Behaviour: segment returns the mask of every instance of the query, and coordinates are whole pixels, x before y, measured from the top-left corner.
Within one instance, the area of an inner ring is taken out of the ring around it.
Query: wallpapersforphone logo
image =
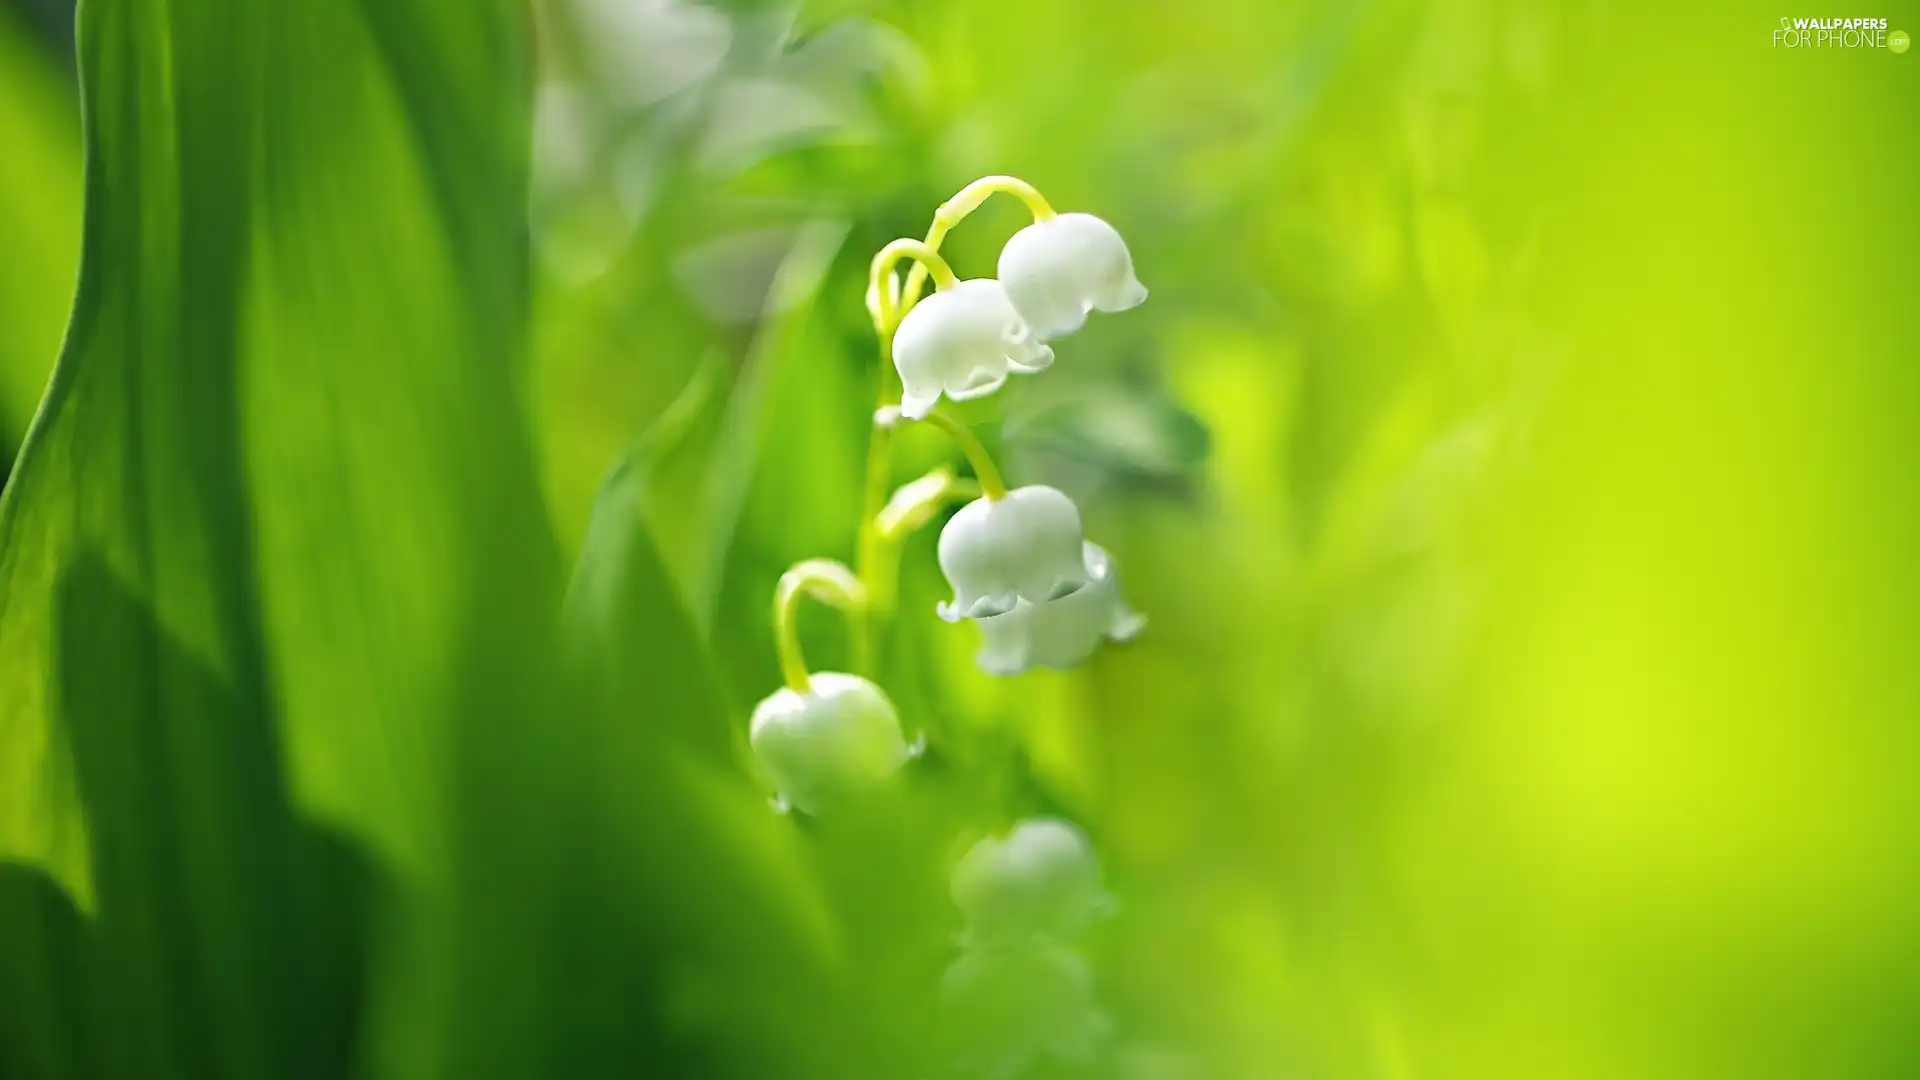
[[[1890,31],[1886,18],[1804,18],[1780,17],[1778,27],[1771,33],[1774,48],[1801,49],[1885,49],[1895,54],[1905,53],[1910,45],[1909,35],[1904,31]]]

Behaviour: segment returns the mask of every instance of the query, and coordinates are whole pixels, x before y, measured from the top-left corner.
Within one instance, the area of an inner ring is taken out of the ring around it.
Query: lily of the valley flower
[[[750,743],[763,770],[788,804],[815,816],[845,800],[876,789],[911,756],[894,706],[876,685],[855,675],[818,671],[810,675],[806,692],[784,687],[760,702],[751,716]]]
[[[900,412],[909,419],[922,419],[942,395],[958,402],[991,394],[1004,384],[1010,372],[1028,374],[1043,370],[1053,362],[1053,351],[1039,341],[1014,307],[1000,283],[990,278],[959,281],[924,298],[905,315],[895,335],[892,354],[904,386]]]
[[[1103,641],[1125,642],[1135,636],[1145,627],[1146,619],[1132,610],[1121,596],[1116,568],[1107,551],[1088,541],[1083,547],[1088,586],[1062,598],[1036,603],[1022,599],[1009,611],[976,619],[984,641],[976,662],[989,674],[1008,676],[1021,674],[1036,666],[1067,669],[1085,661]]]
[[[1052,340],[1081,328],[1089,311],[1118,312],[1137,306],[1147,298],[1147,290],[1136,277],[1128,248],[1116,230],[1104,220],[1086,213],[1066,213],[1036,221],[1015,234],[1004,247],[998,262],[998,276],[1014,309],[1026,320],[1039,340]]]
[[[1003,948],[1025,947],[1039,941],[1072,942],[1110,905],[1103,891],[1097,858],[1087,837],[1072,823],[1050,817],[1022,820],[1004,837],[988,837],[975,844],[956,866],[951,879],[951,895],[966,921],[964,942],[970,947]]]
[[[949,622],[1010,612],[1021,599],[1038,604],[1070,595],[1088,584],[1089,576],[1083,550],[1084,538],[1079,510],[1064,493],[1042,484],[1009,490],[1001,499],[978,498],[958,511],[943,528],[937,547],[938,564],[956,593],[952,602],[939,605],[938,613]]]

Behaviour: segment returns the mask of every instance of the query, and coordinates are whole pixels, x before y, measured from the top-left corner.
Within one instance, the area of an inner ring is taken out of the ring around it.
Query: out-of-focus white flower
[[[894,361],[903,382],[902,414],[910,419],[922,419],[943,394],[953,400],[966,400],[991,394],[1004,384],[1010,372],[1029,374],[1045,369],[1053,362],[1053,351],[1037,339],[1011,303],[1000,283],[989,278],[960,281],[925,298],[909,311],[898,326],[893,345]]]
[[[954,868],[950,884],[952,898],[966,920],[964,942],[971,947],[1011,948],[1027,946],[1042,940],[1069,942],[1083,934],[1095,917],[1108,909],[1109,901],[1102,889],[1098,860],[1087,837],[1072,823],[1052,817],[1021,820],[1003,837],[990,836],[977,842]]]
[[[991,1077],[1013,1077],[1025,1072],[1037,1057],[1048,1056],[1081,1065],[1090,1061],[1111,1024],[1096,1005],[1093,973],[1087,961],[1061,945],[1042,942],[1031,948],[964,951],[948,968],[941,983],[942,1029],[961,1070]]]
[[[809,690],[803,693],[784,687],[760,702],[751,716],[750,743],[761,766],[788,804],[816,816],[842,800],[877,788],[911,756],[894,707],[877,685],[852,674],[817,672],[809,676]]]
[[[1037,221],[1019,231],[1005,245],[998,261],[998,275],[1010,302],[1040,340],[1050,340],[1080,329],[1089,311],[1117,312],[1137,306],[1147,298],[1147,290],[1136,277],[1128,248],[1116,230],[1104,220],[1086,213],[1067,213]]]
[[[1120,593],[1117,570],[1107,551],[1090,542],[1082,545],[1089,586],[1057,599],[1036,603],[1024,599],[1003,614],[983,616],[976,620],[984,643],[976,659],[982,669],[991,674],[1007,676],[1022,674],[1033,667],[1069,668],[1084,662],[1104,640],[1125,642],[1143,630],[1146,620],[1127,605]]]
[[[1083,551],[1084,539],[1078,507],[1063,492],[1041,484],[1014,489],[998,500],[978,498],[958,511],[943,528],[936,550],[940,567],[956,593],[952,602],[938,605],[940,616],[950,622],[1009,612],[1021,598],[1038,603],[1066,597],[1088,585],[1089,577]]]
[[[719,69],[735,36],[732,22],[725,13],[706,6],[677,0],[572,0],[555,6],[555,14],[572,23],[570,39],[579,43],[585,66],[605,94],[631,109],[646,106],[708,78]]]

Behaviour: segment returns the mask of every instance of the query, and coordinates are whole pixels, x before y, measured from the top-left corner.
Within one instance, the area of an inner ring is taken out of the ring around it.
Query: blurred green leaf
[[[1189,474],[1203,463],[1209,451],[1209,433],[1199,418],[1162,396],[1136,388],[1098,384],[1070,400],[1008,425],[1002,436],[1009,447],[1023,452],[1056,455],[1124,479],[1168,480]]]
[[[818,220],[794,232],[766,291],[764,321],[759,325],[743,369],[728,399],[725,418],[708,472],[699,561],[688,588],[701,622],[710,624],[727,569],[726,558],[734,551],[759,466],[768,461],[808,461],[791,425],[820,414],[819,392],[838,388],[818,351],[817,324],[829,271],[849,234],[845,222]]]
[[[80,197],[79,119],[72,93],[49,58],[33,49],[11,11],[0,9],[0,250],[6,253],[7,272],[0,275],[0,462],[10,459],[26,430],[58,351],[63,318],[71,296],[79,249]]]
[[[0,514],[0,852],[39,861],[86,896],[87,846],[53,671],[89,660],[54,654],[53,604],[58,584],[80,552],[94,551],[171,633],[242,696],[276,704],[297,802],[347,826],[413,871],[444,864],[441,796],[446,726],[474,701],[467,655],[510,655],[550,617],[558,587],[512,383],[524,331],[523,111],[518,7],[503,1],[451,15],[426,2],[255,8],[192,0],[164,6],[96,0],[82,9],[79,34],[89,158],[84,271],[63,357]],[[131,704],[166,699],[161,689],[130,678],[109,652],[90,663]]]
[[[9,1033],[0,1022],[0,1064],[24,1049],[20,1075],[178,1078],[346,1075],[356,1051],[372,904],[381,896],[363,850],[297,820],[288,804],[275,725],[258,687],[231,684],[160,627],[146,604],[89,552],[67,568],[57,601],[59,693],[88,819],[96,898],[92,916],[83,920],[66,892],[10,866],[0,877],[0,905],[10,917],[0,927],[0,951],[18,955],[22,939],[40,944],[19,981],[0,976],[0,996],[45,1027]],[[102,666],[117,672],[113,681],[97,677]]]

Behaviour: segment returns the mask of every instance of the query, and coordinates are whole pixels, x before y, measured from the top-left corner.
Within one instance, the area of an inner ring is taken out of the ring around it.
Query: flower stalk
[[[893,543],[924,525],[950,502],[962,502],[981,497],[982,489],[977,480],[957,476],[951,468],[943,466],[897,489],[875,520],[881,539]]]
[[[1045,498],[1037,488],[1012,493],[984,445],[965,423],[939,407],[940,399],[968,400],[993,394],[1012,375],[1034,375],[1055,361],[1046,339],[1072,332],[1091,310],[1120,311],[1145,299],[1123,242],[1107,223],[1084,213],[1059,214],[1036,188],[1015,176],[991,175],[972,181],[938,206],[923,240],[899,238],[883,246],[871,261],[866,303],[879,344],[880,369],[866,464],[853,570],[812,560],[789,571],[775,597],[775,619],[783,676],[790,689],[804,690],[808,676],[795,635],[791,610],[800,594],[815,595],[850,614],[854,669],[870,676],[878,669],[877,644],[894,609],[900,541],[954,500],[973,500],[964,512],[987,549],[999,529],[1015,529]],[[967,610],[1026,605],[990,626],[990,668],[1012,673],[1034,663],[1063,665],[1100,640],[1124,640],[1137,624],[1104,577],[1094,597],[1040,616],[1035,605],[1055,602],[1092,578],[1083,560],[1063,553],[1081,549],[1076,511],[1071,529],[1058,529],[1062,537],[1050,580],[977,597]],[[1018,198],[1033,217],[1001,254],[999,278],[960,279],[939,251],[949,233],[996,193]],[[937,470],[888,497],[894,429],[902,418],[931,422],[953,439],[970,464],[976,479],[961,479],[949,469]],[[1071,636],[1073,649],[1029,646],[1028,637],[1045,646]],[[983,517],[982,512],[1016,502],[1023,508]],[[936,292],[923,309],[921,291],[930,278]],[[957,545],[955,558],[969,559],[970,544]],[[901,280],[900,262],[912,262]],[[1093,563],[1108,565],[1103,551]]]
[[[925,240],[927,247],[937,250],[948,233],[996,192],[1013,195],[1025,204],[1036,222],[1050,220],[1057,214],[1040,192],[1022,179],[1005,175],[990,175],[971,182],[937,208]],[[917,266],[909,271],[902,293],[905,297],[916,298],[926,279],[926,270]]]
[[[788,688],[804,695],[810,688],[809,673],[798,639],[796,616],[799,598],[808,596],[848,614],[857,625],[864,612],[866,589],[860,579],[841,563],[826,559],[808,559],[796,564],[783,574],[776,588],[773,603],[773,620],[783,680]]]
[[[982,494],[988,501],[998,501],[1006,497],[1008,489],[998,469],[984,445],[967,425],[943,410],[937,409],[917,419],[939,428],[955,442],[974,470]],[[896,406],[887,406],[875,413],[875,427],[890,429],[906,418]]]
[[[966,501],[942,527],[935,556],[955,596],[934,609],[946,622],[974,622],[985,645],[975,662],[991,674],[1017,675],[1035,666],[1067,667],[1082,663],[1102,642],[1128,640],[1144,623],[1121,599],[1111,557],[1084,537],[1079,509],[1064,492],[1037,483],[1010,490],[979,436],[939,403],[989,397],[1014,375],[1035,376],[1055,363],[1049,340],[1075,331],[1091,311],[1122,311],[1146,299],[1126,245],[1111,225],[1087,213],[1058,214],[1031,184],[998,174],[971,183],[938,207],[924,240],[895,239],[874,255],[865,301],[877,335],[881,360],[853,570],[830,559],[806,559],[785,571],[774,593],[772,616],[783,686],[756,705],[748,734],[759,766],[780,792],[775,802],[814,816],[887,779],[913,757],[892,704],[877,684],[861,674],[809,671],[798,638],[796,610],[803,595],[828,604],[849,616],[854,669],[870,677],[879,667],[875,646],[894,607],[901,541],[956,501]],[[937,250],[954,227],[997,192],[1020,198],[1034,218],[1003,247],[996,276],[961,280]],[[944,465],[888,496],[893,430],[904,418],[929,422],[953,439],[975,474],[970,480]],[[937,289],[922,305],[920,291],[930,276]],[[895,267],[911,260],[904,282]],[[1063,847],[1040,833],[1043,848]]]
[[[891,615],[893,607],[892,571],[881,566],[888,549],[878,521],[886,500],[891,461],[892,426],[870,425],[861,515],[856,546],[857,575],[868,601],[856,623],[856,670],[869,675],[876,674],[879,629]],[[880,366],[877,411],[896,406],[900,395],[899,379],[892,362],[891,350],[892,326],[876,324],[880,337]],[[910,306],[912,300],[903,298],[901,304]]]
[[[896,240],[882,247],[871,264],[868,300],[881,350],[875,417],[900,404],[901,386],[893,355],[893,337],[901,321],[920,299],[920,290],[931,275],[937,288],[950,287],[957,278],[938,250],[949,232],[995,193],[1007,193],[1023,201],[1037,223],[1055,218],[1053,206],[1030,183],[1012,176],[990,175],[970,182],[936,209],[924,241]],[[857,577],[867,602],[856,617],[856,652],[860,670],[873,674],[878,628],[892,615],[892,571],[881,564],[891,558],[891,537],[879,518],[885,504],[894,423],[875,423],[870,433],[856,557]],[[943,415],[937,421],[969,451],[983,493],[989,498],[1003,496],[1007,488],[984,449],[964,426]],[[914,262],[902,287],[892,275],[898,261],[909,258]]]
[[[888,243],[873,258],[870,270],[869,296],[874,299],[881,314],[879,319],[884,337],[890,337],[910,304],[907,299],[910,294],[904,289],[899,297],[894,297],[890,284],[892,272],[900,261],[911,260],[916,264],[908,276],[930,274],[937,289],[948,289],[958,283],[958,279],[947,262],[939,255],[936,244],[901,237]]]

